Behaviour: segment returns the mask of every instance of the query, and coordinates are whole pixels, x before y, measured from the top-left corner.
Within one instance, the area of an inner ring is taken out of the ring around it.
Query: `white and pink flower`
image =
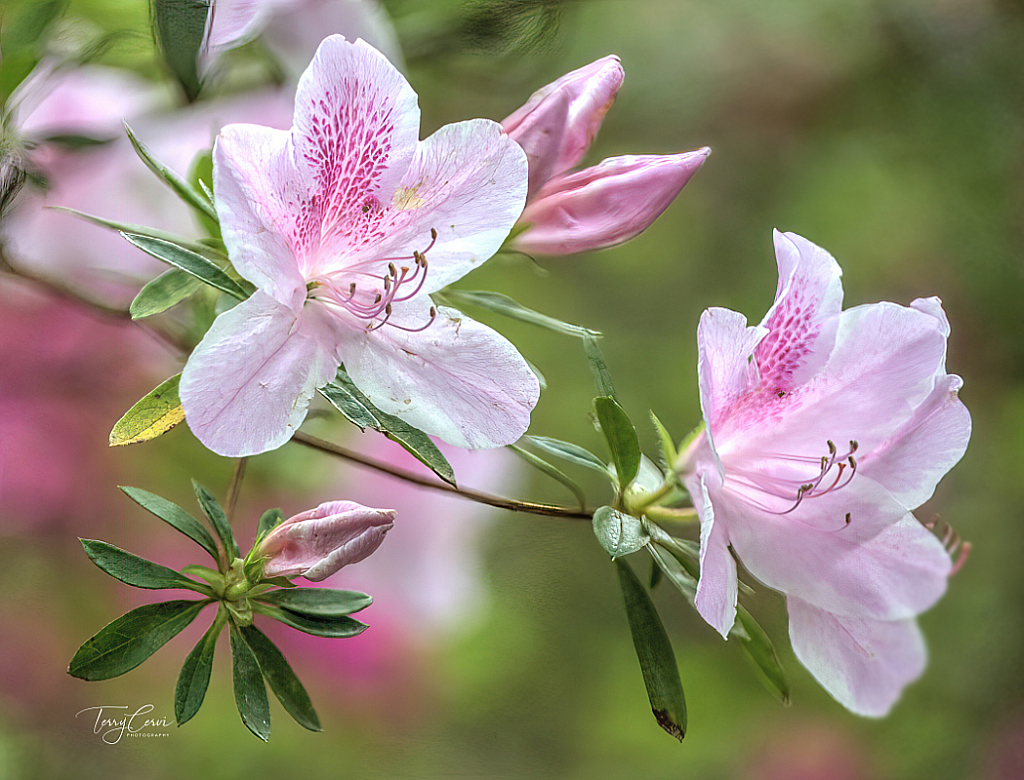
[[[701,575],[695,600],[699,613],[725,637],[734,623],[737,595],[736,555],[756,578],[787,595],[791,641],[798,658],[839,702],[859,715],[882,716],[892,707],[904,687],[923,672],[927,655],[915,618],[943,594],[952,563],[942,544],[910,512],[931,497],[937,483],[964,453],[971,430],[970,414],[956,396],[963,381],[944,367],[949,325],[938,298],[918,299],[908,307],[885,302],[842,310],[841,270],[830,254],[798,235],[775,233],[779,280],[775,303],[759,326],[748,326],[744,315],[716,307],[703,313],[698,332],[700,394],[706,428],[675,464],[693,498],[701,520]]]
[[[497,333],[450,309],[434,308],[428,295],[461,277],[495,253],[524,208],[528,166],[523,152],[493,121],[478,119],[445,126],[423,142],[418,140],[419,111],[414,90],[384,56],[365,43],[332,36],[324,41],[298,86],[293,127],[289,132],[252,125],[230,125],[219,134],[214,153],[214,186],[224,240],[237,271],[259,288],[250,298],[218,317],[183,369],[180,393],[190,428],[205,445],[221,455],[246,456],[276,448],[288,440],[304,418],[312,393],[333,379],[340,364],[376,406],[454,445],[470,448],[501,446],[516,440],[525,432],[539,393],[538,380],[513,346]]]

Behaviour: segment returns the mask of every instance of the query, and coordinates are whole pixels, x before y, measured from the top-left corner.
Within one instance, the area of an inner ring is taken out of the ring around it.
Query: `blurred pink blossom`
[[[797,657],[838,701],[857,714],[880,717],[888,712],[906,685],[922,673],[927,658],[915,618],[943,595],[952,563],[943,545],[910,512],[931,496],[939,479],[963,456],[971,430],[970,414],[956,396],[963,380],[945,372],[945,354],[949,325],[938,298],[918,299],[908,307],[882,302],[842,311],[841,270],[830,254],[798,235],[775,233],[779,278],[775,303],[759,326],[748,326],[744,315],[717,307],[704,312],[698,331],[700,396],[706,428],[675,464],[697,507],[701,523],[701,573],[696,596],[697,610],[725,637],[735,620],[737,592],[735,552],[753,576],[787,595],[791,640]]]

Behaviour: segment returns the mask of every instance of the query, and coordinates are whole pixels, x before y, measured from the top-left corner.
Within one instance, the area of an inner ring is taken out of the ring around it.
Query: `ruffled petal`
[[[927,654],[923,638],[915,620],[887,621],[858,618],[840,617],[812,606],[797,598],[789,597],[788,602],[791,642],[797,658],[832,696],[850,711],[863,716],[882,717],[888,713],[900,696],[904,687],[920,676],[926,666]]]
[[[346,369],[359,388],[382,410],[397,415],[414,426],[453,445],[472,449],[502,446],[516,441],[528,428],[531,411],[539,398],[538,380],[514,346],[496,332],[452,309],[440,308],[434,322],[419,332],[410,332],[388,325],[371,332],[350,332],[340,350]],[[396,313],[391,322],[408,327],[422,326],[430,316],[424,312],[403,314],[404,320]]]
[[[726,639],[735,621],[738,590],[736,564],[729,550],[729,540],[724,522],[716,522],[715,512],[703,476],[700,481],[701,499],[698,509],[701,525],[700,554],[700,578],[696,589],[695,606],[702,617]]]
[[[734,548],[748,570],[766,585],[832,613],[845,616],[886,620],[906,619],[921,613],[937,601],[945,591],[952,561],[940,541],[908,513],[872,538],[861,542],[848,539],[844,530],[825,532],[778,517],[742,517],[730,512],[728,534]],[[720,516],[724,507],[716,506]]]
[[[215,453],[231,457],[245,457],[274,449],[285,443],[305,419],[308,403],[315,390],[332,379],[338,369],[333,324],[327,312],[315,304],[307,306],[298,316],[259,290],[253,296],[218,317],[186,363],[179,390],[188,425],[200,441]]]
[[[723,308],[711,307],[702,314],[698,328],[698,376],[702,413],[713,438],[717,437],[721,424],[741,397],[757,386],[759,379],[756,363],[751,358],[758,344],[769,332],[761,327],[748,327],[746,318],[742,314]]]

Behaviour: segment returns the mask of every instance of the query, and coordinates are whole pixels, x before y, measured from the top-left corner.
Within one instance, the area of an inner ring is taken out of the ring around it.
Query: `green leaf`
[[[745,634],[745,638],[736,631],[730,632],[730,637],[737,638],[743,648],[761,673],[761,679],[769,690],[779,697],[784,704],[790,704],[790,688],[788,678],[768,635],[748,611],[739,604],[737,610],[737,619]]]
[[[120,488],[127,496],[149,512],[170,525],[190,538],[206,550],[215,560],[219,560],[219,553],[214,539],[201,523],[179,506],[157,495],[138,488],[122,486]]]
[[[212,149],[207,149],[196,156],[193,160],[189,175],[189,181],[191,185],[197,192],[201,192],[206,200],[212,205],[214,201],[210,187],[213,181]],[[204,212],[197,212],[203,228],[209,235],[221,239],[221,231],[219,223],[216,219],[210,219]]]
[[[507,445],[511,450],[532,466],[561,484],[573,493],[581,510],[586,507],[586,499],[581,487],[572,479],[558,468],[538,456],[515,445]]]
[[[259,629],[251,625],[240,629],[241,636],[255,656],[264,677],[281,704],[297,723],[310,731],[322,731],[319,720],[308,694],[281,652]]]
[[[218,619],[204,635],[187,657],[183,665],[176,684],[174,701],[176,722],[179,727],[189,720],[197,713],[203,702],[207,691],[212,669],[215,647],[221,630],[225,624],[223,620]]]
[[[693,605],[696,593],[697,579],[690,575],[675,555],[657,544],[651,544],[647,547],[651,553],[657,568],[664,573],[688,600]]]
[[[599,395],[615,398],[615,392],[610,373],[596,337],[586,334],[583,338],[584,349]]]
[[[229,565],[234,560],[240,557],[240,551],[225,513],[221,506],[210,492],[193,478],[192,484],[201,508],[213,527],[227,553],[227,561]]]
[[[24,2],[13,14],[5,10],[0,16],[0,51],[3,57],[0,69],[0,108],[4,107],[16,87],[31,73],[44,52],[44,39],[50,28],[63,12],[65,4],[64,0],[50,0],[46,2]]]
[[[609,472],[608,465],[595,455],[584,448],[575,444],[547,437],[531,436],[523,436],[522,440],[538,448],[576,464],[599,472],[606,476]]]
[[[684,693],[674,655],[667,633],[648,594],[628,564],[622,560],[615,560],[634,645],[653,712],[658,723],[666,732],[681,741],[685,734],[687,717]]]
[[[74,677],[87,680],[102,680],[119,676],[137,667],[193,621],[203,607],[211,602],[204,600],[177,600],[144,605],[121,616],[106,626],[81,646],[70,663],[68,671]]]
[[[275,619],[289,626],[305,633],[317,636],[332,638],[345,638],[355,636],[366,630],[368,626],[350,617],[344,616],[323,616],[307,615],[256,601],[252,602],[253,611]]]
[[[124,414],[113,427],[109,436],[109,446],[120,446],[152,440],[164,434],[184,420],[184,413],[178,392],[181,374],[179,373],[166,380],[141,399]]]
[[[456,484],[454,471],[442,453],[426,434],[397,417],[377,409],[356,386],[342,366],[338,372],[336,379],[319,390],[321,394],[350,421],[363,430],[368,427],[381,433],[399,444],[444,481],[452,485]]]
[[[639,519],[608,506],[602,506],[594,514],[592,523],[595,535],[607,553],[614,559],[637,552],[650,541]]]
[[[503,294],[485,291],[446,290],[443,296],[457,306],[460,304],[477,306],[504,316],[560,333],[580,338],[587,337],[601,337],[599,332],[583,327],[570,324],[532,310]]]
[[[656,416],[652,410],[650,416],[653,424],[659,436],[663,455],[665,461],[664,465],[670,474],[674,474],[674,465],[678,458],[678,454],[671,436],[665,427]]]
[[[194,276],[203,282],[232,296],[241,301],[248,297],[248,293],[223,270],[210,260],[200,254],[168,241],[125,232],[120,233],[130,243],[154,257]]]
[[[259,520],[256,537],[257,545],[261,539],[275,527],[283,521],[283,513],[280,508],[276,508],[265,511]]]
[[[174,570],[130,553],[113,545],[99,540],[79,539],[89,558],[103,571],[113,577],[131,586],[146,589],[175,589],[182,588],[196,591],[210,596],[214,595],[206,586],[196,582]]]
[[[135,297],[130,306],[130,311],[133,321],[164,312],[186,299],[202,287],[202,281],[179,268],[171,268],[146,284]]]
[[[232,623],[230,631],[230,642],[232,654],[233,688],[237,708],[246,727],[255,735],[264,741],[268,741],[271,727],[269,705],[266,689],[258,661],[249,645],[243,638],[238,628]]]
[[[210,6],[209,0],[152,0],[154,34],[159,44],[165,64],[181,85],[188,101],[192,102],[198,96],[201,87],[198,63]]]
[[[294,589],[270,591],[258,597],[260,601],[310,617],[336,617],[348,615],[359,611],[369,606],[373,599],[368,595],[360,592],[323,588],[294,588]]]
[[[212,204],[205,195],[194,188],[182,177],[155,158],[150,149],[138,139],[130,127],[125,123],[125,130],[135,151],[148,168],[166,183],[170,188],[199,214],[201,218],[217,224],[217,214]]]
[[[49,209],[70,214],[96,225],[120,232],[137,236],[142,236],[167,242],[201,255],[208,259],[227,263],[228,258],[225,252],[209,244],[192,240],[154,228],[103,218],[70,208],[57,206],[53,206]]]
[[[625,489],[636,476],[641,462],[641,452],[635,428],[627,414],[611,396],[600,396],[594,399],[594,405],[598,420],[610,450],[621,490]]]

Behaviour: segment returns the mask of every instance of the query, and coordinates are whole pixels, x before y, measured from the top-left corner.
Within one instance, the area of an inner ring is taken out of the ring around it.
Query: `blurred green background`
[[[682,745],[660,732],[650,714],[612,569],[587,524],[500,513],[479,540],[486,603],[471,623],[442,635],[367,646],[383,673],[345,676],[336,657],[315,648],[294,662],[325,723],[322,735],[302,731],[274,702],[272,742],[264,746],[241,726],[231,698],[226,642],[219,647],[209,698],[195,720],[165,737],[104,744],[75,713],[87,707],[139,701],[172,718],[172,689],[181,661],[201,633],[198,622],[136,671],[111,682],[85,683],[66,676],[65,667],[78,644],[140,598],[93,569],[73,537],[98,537],[169,563],[189,550],[109,488],[110,513],[87,521],[0,529],[3,667],[0,691],[0,778],[135,778],[324,776],[362,778],[730,778],[811,780],[1024,777],[1024,534],[1020,529],[1024,492],[1024,4],[1010,0],[801,0],[486,2],[387,2],[407,59],[406,74],[420,95],[424,136],[446,122],[480,115],[501,120],[544,84],[607,53],[621,56],[626,82],[584,164],[619,154],[714,149],[706,164],[653,227],[624,247],[569,258],[497,258],[458,286],[503,291],[530,307],[604,332],[603,348],[623,404],[639,424],[653,409],[678,439],[698,422],[695,329],[703,308],[724,305],[758,321],[773,300],[776,278],[771,228],[797,232],[829,250],[843,266],[847,305],[938,294],[952,323],[947,366],[966,380],[961,395],[975,421],[969,452],[917,515],[940,515],[974,546],[943,601],[921,618],[931,654],[929,668],[884,721],[853,717],[829,698],[791,656],[782,597],[762,589],[749,604],[775,639],[793,683],[793,704],[784,708],[762,687],[747,660],[699,619],[678,593],[662,585],[654,597],[674,643],[689,706],[690,729]],[[581,349],[568,338],[480,315],[512,339],[548,380],[530,432],[601,447],[588,416],[593,389]],[[109,459],[116,484],[136,484],[189,505],[187,478],[195,475],[223,496],[232,465],[209,454],[182,428],[142,449],[108,452],[101,437],[88,458]],[[254,513],[280,502],[307,509],[302,497],[343,468],[292,445],[254,460],[246,485],[263,491]],[[91,0],[70,7],[107,30],[133,25],[138,35],[110,52],[109,61],[152,69],[144,5]],[[570,504],[559,485],[525,472],[518,495]],[[594,506],[608,499],[605,486],[576,473]],[[125,391],[109,422],[134,400],[135,387]],[[640,425],[646,451],[656,453],[654,431]],[[358,566],[345,584],[358,588]]]

